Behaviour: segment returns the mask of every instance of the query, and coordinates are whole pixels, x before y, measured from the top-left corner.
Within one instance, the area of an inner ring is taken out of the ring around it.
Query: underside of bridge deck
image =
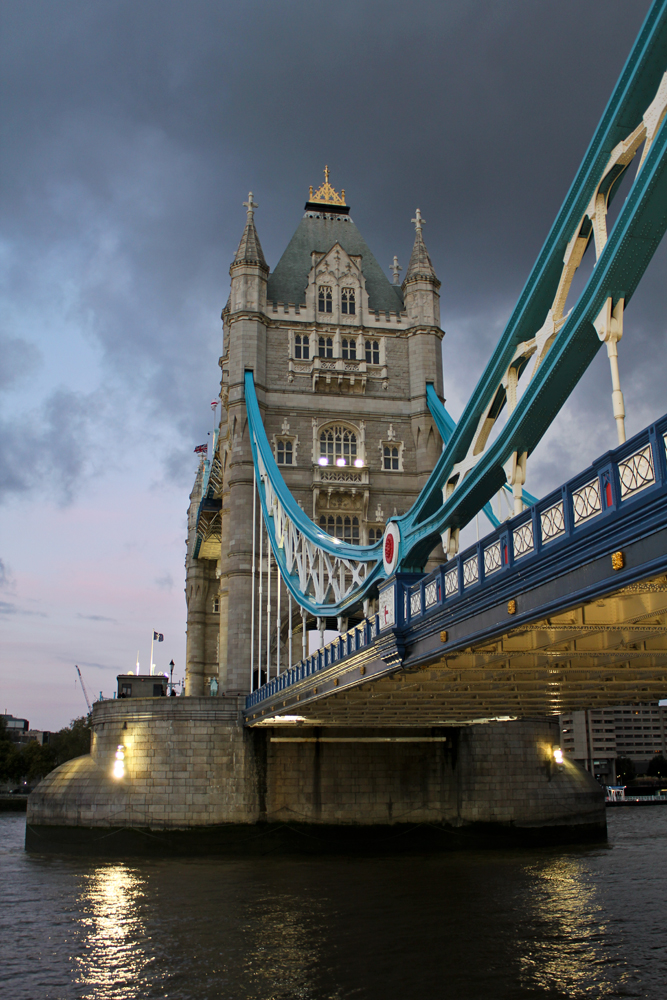
[[[409,649],[401,665],[391,669],[369,648],[367,657],[358,657],[326,670],[326,678],[307,678],[246,718],[251,725],[273,724],[281,721],[326,726],[428,726],[457,725],[501,718],[551,715],[580,708],[651,701],[667,695],[667,575],[632,584],[558,614],[504,630],[499,635],[412,666]]]

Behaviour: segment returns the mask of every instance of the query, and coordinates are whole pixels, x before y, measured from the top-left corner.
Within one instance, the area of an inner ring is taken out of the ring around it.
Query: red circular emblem
[[[394,551],[394,538],[392,533],[388,533],[385,537],[384,546],[384,557],[387,564],[391,565],[393,561]]]

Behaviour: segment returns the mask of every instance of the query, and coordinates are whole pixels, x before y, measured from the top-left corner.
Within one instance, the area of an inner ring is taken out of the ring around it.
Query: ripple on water
[[[609,810],[610,845],[598,848],[470,852],[425,857],[226,860],[172,859],[115,862],[27,855],[23,851],[24,816],[0,813],[0,864],[4,905],[0,910],[4,995],[13,1000],[218,1000],[413,1000],[562,1000],[579,997],[664,999],[667,994],[664,902],[667,897],[667,808]]]

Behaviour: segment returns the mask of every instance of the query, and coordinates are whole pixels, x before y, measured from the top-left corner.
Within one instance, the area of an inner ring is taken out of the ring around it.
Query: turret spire
[[[245,228],[235,256],[233,264],[251,264],[258,265],[268,272],[268,269],[254,222],[254,212],[258,205],[253,199],[253,193],[249,191],[248,200],[242,203],[247,210],[247,219]]]
[[[425,222],[418,207],[414,220],[410,220],[414,223],[416,232],[414,245],[403,285],[403,289],[408,282],[417,279],[425,279],[437,282],[439,288],[439,283],[432,264],[422,236],[422,228]]]

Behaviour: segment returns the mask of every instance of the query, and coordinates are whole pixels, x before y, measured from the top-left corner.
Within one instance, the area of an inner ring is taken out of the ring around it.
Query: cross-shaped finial
[[[329,169],[327,165],[326,164],[324,169],[325,177],[325,183],[328,184],[329,182]]]
[[[394,254],[393,263],[390,269],[393,275],[393,284],[398,285],[399,283],[399,275],[402,268],[398,262],[398,258]]]
[[[423,219],[419,208],[417,208],[416,212],[416,216],[411,221],[415,224],[416,232],[421,233],[422,227],[425,223],[425,220]]]
[[[248,221],[252,220],[254,215],[254,210],[259,207],[257,203],[254,203],[253,198],[253,193],[249,191],[248,201],[243,202],[243,206],[247,208],[247,215]]]

